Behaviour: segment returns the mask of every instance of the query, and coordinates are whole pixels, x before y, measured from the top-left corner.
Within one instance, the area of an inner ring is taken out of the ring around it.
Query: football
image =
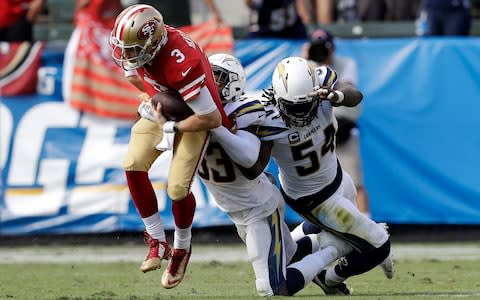
[[[186,103],[177,91],[167,90],[168,91],[163,91],[156,94],[151,99],[153,107],[156,107],[159,102],[162,108],[161,111],[164,116],[167,120],[174,121],[180,121],[184,119],[193,114],[194,114],[190,107]]]

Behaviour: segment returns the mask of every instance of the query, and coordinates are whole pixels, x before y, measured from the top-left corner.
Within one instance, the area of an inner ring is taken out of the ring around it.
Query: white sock
[[[308,234],[310,235],[306,235],[310,238],[312,245],[312,253],[317,252],[320,248],[320,243],[317,234]]]
[[[294,241],[298,241],[300,239],[305,236],[305,234],[302,227],[303,223],[301,223],[290,232],[292,233],[290,233]]]
[[[331,267],[327,269],[325,278],[325,282],[327,286],[335,286],[342,282],[346,280],[346,279],[337,275],[334,269],[334,267]]]
[[[337,259],[337,255],[338,251],[334,246],[330,246],[313,253],[304,257],[303,259],[288,266],[290,268],[294,268],[300,271],[304,277],[305,281],[305,285],[311,282],[316,275],[323,269],[331,263]]]
[[[158,212],[154,214],[153,215],[146,218],[142,218],[142,220],[145,225],[147,233],[148,233],[155,239],[157,239],[162,242],[165,242],[166,240],[164,228],[162,222],[160,218],[160,214]]]
[[[191,233],[191,226],[187,228],[183,229],[181,229],[176,226],[175,225],[174,242],[174,248],[183,249],[184,249],[188,250],[190,247],[192,234]]]

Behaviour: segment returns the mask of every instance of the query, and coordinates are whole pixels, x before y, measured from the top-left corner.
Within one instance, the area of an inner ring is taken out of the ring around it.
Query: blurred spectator
[[[376,21],[383,21],[388,20],[392,21],[411,20],[415,18],[416,0],[339,0],[337,6],[338,15],[339,21],[350,22],[354,22],[359,21],[363,22]]]
[[[334,0],[304,0],[299,2],[297,6],[298,12],[302,20],[305,25],[326,24],[331,24],[334,20]]]
[[[88,22],[95,22],[96,24],[100,24],[103,28],[110,29],[113,27],[116,17],[123,7],[122,4],[123,1],[117,0],[76,0],[75,8],[74,21],[75,26],[79,26],[82,18],[86,18]]]
[[[415,6],[416,0],[356,0],[356,4],[358,13],[358,17],[359,21],[367,22],[370,21],[383,21],[388,20],[392,21],[411,20],[415,19]]]
[[[417,35],[428,36],[437,36],[446,35],[465,36],[469,35],[471,26],[470,4],[470,0],[422,0],[420,7],[420,11],[416,29]]]
[[[307,30],[300,17],[297,10],[297,5],[303,5],[298,3],[304,0],[245,0],[246,5],[250,8],[251,14],[249,31],[246,38],[278,38],[301,39],[307,39]]]
[[[357,188],[357,200],[360,211],[368,214],[368,202],[366,193],[363,184],[359,147],[359,134],[356,123],[361,111],[361,104],[354,107],[335,107],[334,112],[338,122],[337,139],[337,155],[343,168],[350,174]],[[310,43],[306,47],[306,55],[308,60],[316,66],[327,65],[331,67],[337,72],[340,81],[348,82],[356,86],[357,84],[357,64],[352,58],[339,56],[335,54],[334,36],[330,32],[320,29],[313,32]]]
[[[386,20],[395,21],[400,21],[415,20],[416,0],[386,0]]]
[[[29,41],[33,41],[33,25],[37,18],[44,8],[44,0],[0,0],[0,41],[16,42]]]
[[[207,7],[215,22],[221,24],[225,23],[224,22],[222,17],[214,1],[215,0],[204,0],[205,4]]]
[[[350,23],[357,22],[359,17],[358,18],[357,5],[356,0],[337,0],[336,9],[335,20],[336,18],[337,22],[344,23]]]
[[[68,104],[79,111],[91,113],[102,116],[132,120],[136,118],[136,108],[139,102],[137,90],[125,79],[123,73],[112,60],[110,47],[108,47],[110,34],[117,16],[123,9],[122,4],[129,2],[117,0],[76,0],[74,23],[75,27],[67,46],[64,57],[62,84],[62,96]]]
[[[356,0],[359,20],[363,22],[368,21],[382,21],[385,19],[386,9],[386,4],[384,0]]]

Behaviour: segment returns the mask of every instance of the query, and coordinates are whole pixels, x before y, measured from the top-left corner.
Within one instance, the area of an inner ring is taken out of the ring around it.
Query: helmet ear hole
[[[212,67],[216,82],[224,102],[233,101],[237,99],[243,95],[246,83],[246,75],[242,65],[235,57],[229,54],[225,54],[214,54],[209,57],[209,61]]]

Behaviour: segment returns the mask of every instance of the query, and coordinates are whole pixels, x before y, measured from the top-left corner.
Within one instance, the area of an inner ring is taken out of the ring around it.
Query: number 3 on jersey
[[[177,57],[177,58],[176,62],[179,63],[183,62],[185,59],[185,55],[178,49],[173,49],[171,52],[171,56],[173,56]]]

